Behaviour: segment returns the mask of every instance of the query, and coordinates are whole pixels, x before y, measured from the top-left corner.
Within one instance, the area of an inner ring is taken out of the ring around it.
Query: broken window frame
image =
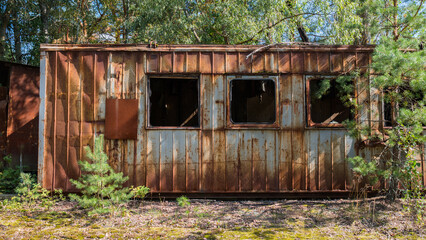
[[[201,125],[202,121],[201,119],[202,115],[201,109],[200,88],[200,75],[181,75],[177,74],[171,75],[170,74],[166,75],[155,75],[147,74],[146,79],[146,90],[145,88],[146,96],[146,129],[184,129],[182,130],[189,129],[201,129]],[[197,80],[197,98],[198,102],[197,106],[198,106],[196,115],[198,115],[198,126],[155,126],[151,125],[150,120],[151,109],[150,92],[150,83],[152,79],[173,79],[180,80],[178,79]]]
[[[227,109],[226,114],[227,124],[227,128],[237,129],[252,128],[279,128],[279,87],[279,80],[278,76],[264,75],[238,75],[236,76],[227,76],[226,88],[227,96]],[[261,123],[249,122],[245,123],[237,122],[233,122],[231,118],[231,98],[232,100],[231,91],[231,82],[234,80],[270,80],[274,82],[275,92],[275,99],[274,97],[275,105],[275,118],[274,122],[270,123]]]
[[[335,128],[344,128],[344,125],[341,123],[331,123],[332,120],[330,120],[330,123],[324,123],[325,121],[321,123],[317,123],[312,120],[311,107],[310,81],[316,81],[326,79],[328,79],[335,82],[338,76],[322,75],[308,75],[310,76],[305,76],[305,85],[306,113],[306,117],[307,127],[314,127]],[[356,87],[355,78],[353,79],[354,91],[354,98],[356,95]],[[348,119],[353,120],[357,118],[357,114],[356,113]]]

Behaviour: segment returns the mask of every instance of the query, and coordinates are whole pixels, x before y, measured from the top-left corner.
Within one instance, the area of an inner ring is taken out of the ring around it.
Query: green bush
[[[180,207],[185,207],[190,206],[190,202],[188,198],[186,196],[183,196],[179,197],[176,199],[177,203]]]
[[[3,161],[0,161],[0,193],[4,193],[8,194],[11,193],[15,193],[15,189],[18,185],[20,180],[19,175],[20,177],[20,171],[18,168],[14,168],[10,167],[11,160],[12,160],[10,155],[8,155],[3,158]]]
[[[70,199],[77,201],[80,206],[90,210],[88,215],[109,213],[113,212],[129,200],[133,196],[129,188],[122,188],[123,183],[127,181],[128,177],[123,176],[123,173],[116,173],[108,163],[108,157],[104,150],[104,138],[102,134],[101,136],[95,138],[94,150],[93,151],[87,146],[84,148],[87,156],[91,161],[79,161],[79,166],[81,167],[82,175],[78,180],[70,180],[77,188],[81,190],[82,195],[71,194]]]

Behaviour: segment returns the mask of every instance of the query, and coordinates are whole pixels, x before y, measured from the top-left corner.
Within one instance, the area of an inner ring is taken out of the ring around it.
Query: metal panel
[[[138,99],[106,99],[106,107],[105,130],[105,138],[110,139],[137,139],[138,113]]]

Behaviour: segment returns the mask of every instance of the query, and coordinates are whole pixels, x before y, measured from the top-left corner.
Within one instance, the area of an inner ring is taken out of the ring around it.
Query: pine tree
[[[122,184],[128,180],[128,176],[123,176],[123,172],[116,173],[108,163],[108,157],[104,150],[104,136],[101,135],[95,138],[94,150],[92,151],[89,146],[84,147],[87,156],[91,161],[79,161],[79,166],[81,167],[82,173],[81,177],[77,180],[70,180],[77,188],[81,190],[82,195],[81,196],[74,194],[70,195],[70,199],[77,201],[80,206],[91,210],[88,215],[97,214],[101,214],[110,212],[122,204],[128,201],[132,197],[129,188],[123,188]]]

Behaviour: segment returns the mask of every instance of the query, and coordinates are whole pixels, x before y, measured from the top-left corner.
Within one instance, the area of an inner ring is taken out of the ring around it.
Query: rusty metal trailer
[[[38,131],[38,125],[39,121],[38,117],[39,103],[39,81],[40,73],[38,67],[8,62],[0,61],[0,159],[9,154],[12,158],[12,166],[20,166],[24,171],[37,173]]]
[[[85,159],[84,146],[93,145],[94,135],[105,134],[107,151],[111,166],[129,176],[128,185],[147,185],[153,193],[169,194],[204,194],[208,196],[224,196],[234,194],[259,194],[264,196],[314,193],[326,195],[352,191],[353,179],[350,167],[345,158],[360,154],[370,160],[381,151],[380,146],[358,146],[341,124],[346,119],[351,118],[374,129],[384,127],[384,114],[379,91],[369,88],[369,77],[354,79],[354,96],[361,108],[354,112],[344,106],[337,96],[335,78],[356,68],[365,73],[371,60],[372,46],[319,46],[277,45],[258,51],[261,46],[192,45],[65,45],[41,44],[41,69],[38,173],[39,181],[47,189],[62,189],[68,192],[77,191],[68,179],[80,177],[78,160]],[[331,82],[331,90],[320,100],[314,93],[326,79]],[[421,167],[425,173],[424,160],[422,156]]]

